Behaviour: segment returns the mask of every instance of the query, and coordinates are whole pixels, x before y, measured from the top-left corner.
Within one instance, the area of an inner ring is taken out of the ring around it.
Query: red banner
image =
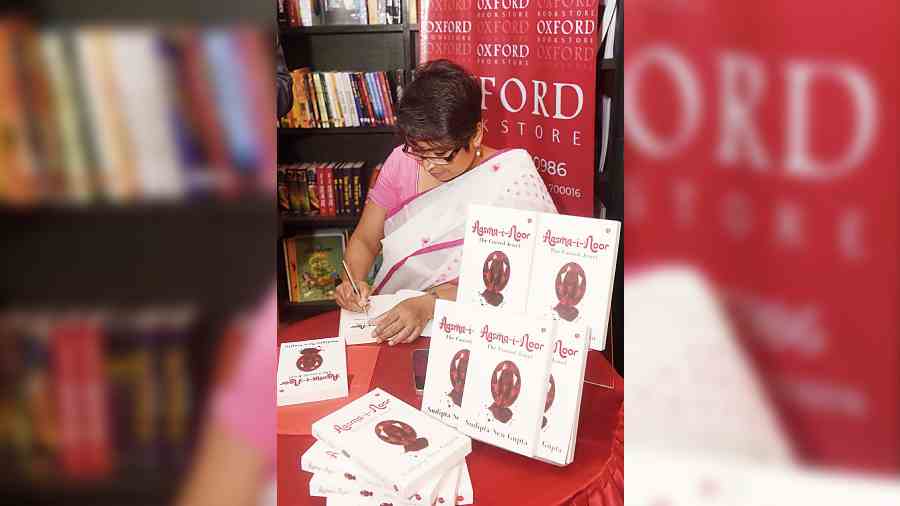
[[[593,215],[593,184],[595,171],[596,57],[599,41],[599,0],[421,0],[421,61],[446,58],[464,66],[480,79],[483,92],[483,113],[487,133],[485,142],[492,147],[519,147],[530,152],[560,211],[569,214],[587,216]]]
[[[686,261],[703,269],[718,285],[771,392],[800,456],[813,462],[867,469],[900,470],[900,375],[897,308],[897,87],[897,3],[868,0],[851,3],[798,1],[728,2],[661,2],[645,0],[630,4],[626,21],[629,31],[625,57],[625,183],[627,262],[629,269],[650,263]]]

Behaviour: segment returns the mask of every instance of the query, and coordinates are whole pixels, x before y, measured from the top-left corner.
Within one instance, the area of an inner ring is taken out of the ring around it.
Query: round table
[[[589,355],[587,377],[592,383],[611,385],[612,388],[586,383],[584,389],[575,458],[570,466],[558,467],[521,456],[474,440],[473,450],[467,459],[475,494],[475,506],[549,506],[562,505],[619,506],[623,504],[623,381],[601,354],[593,351]],[[279,506],[325,506],[325,498],[309,497],[310,474],[299,470],[299,457],[316,441],[312,436],[279,434],[277,441],[277,493]],[[421,338],[412,343],[390,347],[384,344],[379,352],[370,388],[379,387],[417,408],[421,407],[421,395],[416,394],[411,373],[413,350],[426,347],[429,339]],[[337,335],[339,313],[335,311],[282,327],[279,331],[279,342],[292,342]]]

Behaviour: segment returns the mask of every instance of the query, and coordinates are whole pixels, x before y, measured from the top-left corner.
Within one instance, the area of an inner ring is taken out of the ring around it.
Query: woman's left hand
[[[426,295],[405,300],[400,303],[377,319],[373,337],[380,343],[387,341],[390,346],[397,344],[412,342],[420,336],[427,322],[433,317],[434,305],[434,297]]]

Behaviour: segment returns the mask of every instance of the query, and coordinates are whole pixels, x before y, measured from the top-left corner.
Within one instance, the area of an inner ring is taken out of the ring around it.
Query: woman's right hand
[[[335,290],[335,300],[340,307],[347,310],[355,312],[364,312],[368,304],[368,298],[372,291],[370,286],[365,281],[357,280],[355,282],[360,292],[361,297],[357,297],[350,282],[346,281],[342,282]]]

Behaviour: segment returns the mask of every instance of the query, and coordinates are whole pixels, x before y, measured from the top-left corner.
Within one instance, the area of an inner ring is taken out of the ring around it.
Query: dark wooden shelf
[[[394,134],[398,131],[392,126],[376,126],[374,127],[353,127],[331,128],[279,128],[277,132],[281,135],[298,136],[327,135],[348,135],[371,134]]]
[[[329,228],[333,227],[338,228],[355,227],[359,220],[359,216],[354,215],[350,216],[307,216],[287,214],[281,214],[281,219],[284,224],[289,224],[295,226],[307,228]]]
[[[323,25],[285,29],[281,29],[280,33],[285,36],[296,35],[320,35],[339,34],[370,33],[403,32],[406,26],[403,24],[396,24],[394,25]]]

